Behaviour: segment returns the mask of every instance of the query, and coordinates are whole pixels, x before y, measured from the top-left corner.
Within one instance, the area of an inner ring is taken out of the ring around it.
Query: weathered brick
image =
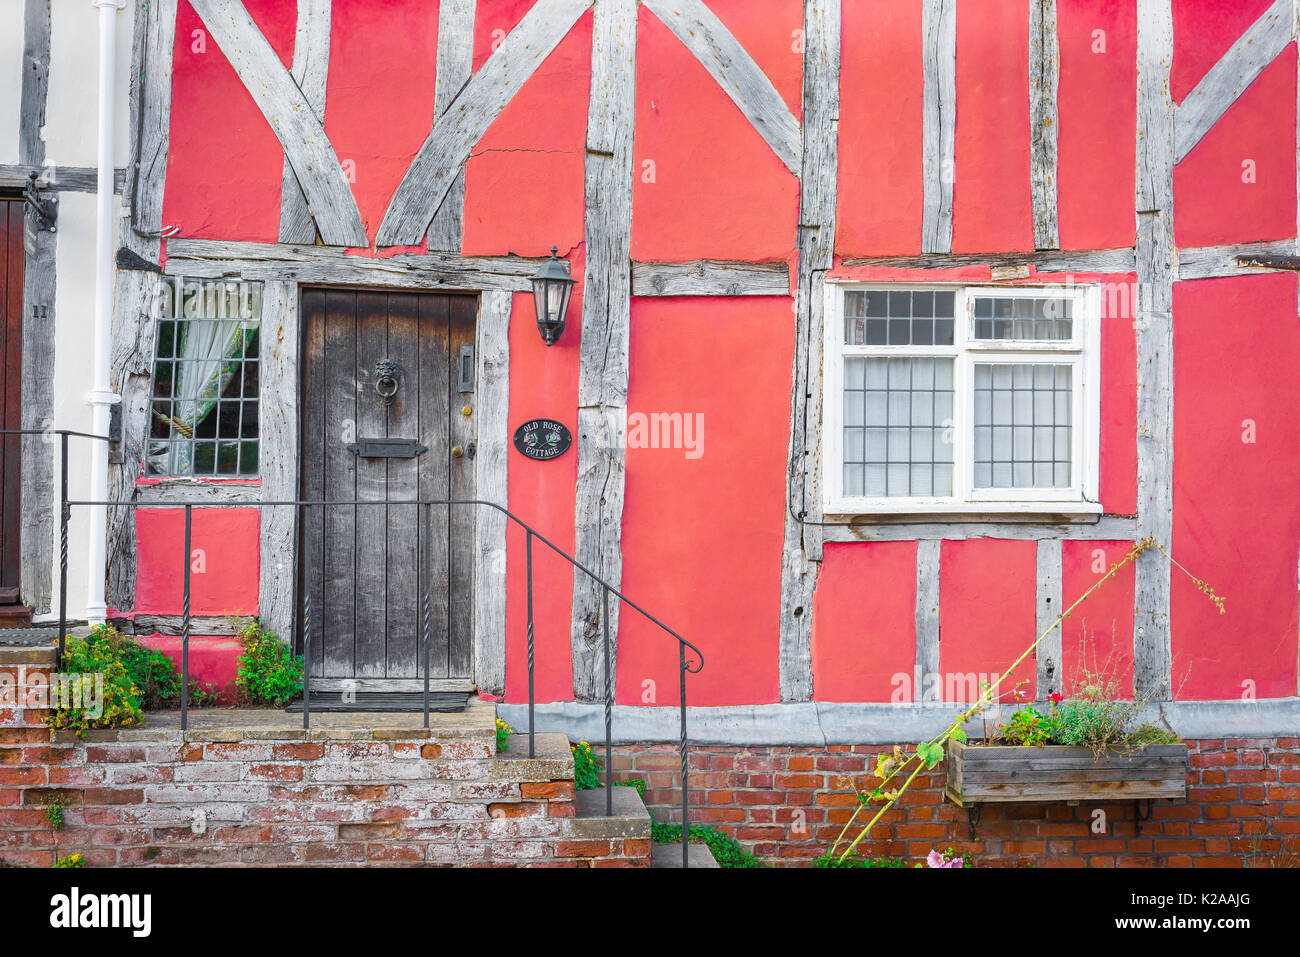
[[[531,782],[524,782],[519,785],[522,800],[558,800],[571,801],[575,799],[575,784],[569,781],[535,783]]]

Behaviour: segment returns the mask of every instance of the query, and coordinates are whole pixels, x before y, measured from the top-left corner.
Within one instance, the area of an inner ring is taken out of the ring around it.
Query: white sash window
[[[1057,514],[1098,512],[1099,393],[1099,298],[1096,287],[867,286],[832,283],[826,287],[823,489],[826,514],[1035,512]]]

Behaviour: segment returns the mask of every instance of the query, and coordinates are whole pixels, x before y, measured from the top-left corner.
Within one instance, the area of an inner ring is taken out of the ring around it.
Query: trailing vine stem
[[[921,743],[914,752],[896,757],[881,757],[877,763],[877,775],[882,779],[872,794],[881,796],[885,802],[838,858],[843,862],[909,787],[922,769],[934,768],[942,758],[944,744],[952,737],[965,741],[964,725],[971,718],[991,705],[1002,682],[1011,675],[1054,629],[1058,627],[1081,604],[1126,566],[1133,563],[1145,551],[1155,549],[1194,582],[1218,608],[1221,614],[1225,613],[1223,599],[1205,582],[1194,577],[1150,536],[1136,542],[1123,559],[1112,565],[1108,572],[1058,615],[1053,621],[998,678],[987,686],[973,705],[958,715],[944,731],[929,741]],[[859,793],[858,806],[837,836],[830,852],[833,856],[867,804]],[[915,767],[900,787],[892,792],[884,792],[883,787],[914,763]],[[882,768],[888,768],[887,773],[881,774]]]

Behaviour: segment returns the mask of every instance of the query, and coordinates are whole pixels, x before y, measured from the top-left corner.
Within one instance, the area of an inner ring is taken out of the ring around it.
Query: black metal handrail
[[[423,511],[426,543],[431,541],[432,508],[465,506],[495,510],[525,533],[527,590],[528,737],[530,757],[535,757],[535,676],[533,546],[534,538],[601,587],[604,653],[605,783],[607,814],[613,816],[612,715],[614,699],[611,665],[609,599],[612,595],[678,642],[682,833],[682,867],[688,867],[689,845],[688,757],[686,675],[700,673],[705,658],[699,648],[640,606],[505,507],[490,501],[475,499],[339,500],[329,499],[231,500],[196,503],[183,501],[70,500],[68,493],[68,437],[108,441],[108,437],[68,430],[44,430],[0,430],[0,435],[58,435],[60,439],[60,580],[58,650],[60,666],[64,655],[67,618],[68,525],[73,507],[185,509],[181,653],[181,728],[188,728],[188,655],[191,626],[191,567],[192,517],[193,509],[294,507],[299,528],[303,528],[313,507],[398,506],[416,507]],[[301,589],[304,663],[303,727],[310,728],[312,607],[311,602],[311,549],[301,548],[301,580],[309,585]],[[423,697],[425,728],[430,724],[430,652],[432,641],[431,562],[425,561],[422,579]],[[687,661],[687,648],[695,654],[697,661]]]

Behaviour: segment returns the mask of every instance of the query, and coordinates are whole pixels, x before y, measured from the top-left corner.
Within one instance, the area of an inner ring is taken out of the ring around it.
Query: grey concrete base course
[[[854,704],[810,702],[745,706],[687,707],[688,742],[697,745],[744,746],[811,746],[901,743],[921,740],[940,734],[959,713],[958,705],[889,704],[883,703]],[[1300,736],[1300,697],[1250,701],[1179,701],[1150,706],[1143,717],[1185,738],[1243,737],[1259,738]],[[613,742],[621,744],[677,742],[680,737],[679,710],[674,707],[614,706],[612,724]],[[571,740],[604,741],[604,704],[581,702],[557,702],[535,705],[537,731],[563,731]],[[497,704],[498,714],[518,731],[527,731],[527,704]],[[983,731],[981,720],[968,723],[967,732],[976,737]]]

